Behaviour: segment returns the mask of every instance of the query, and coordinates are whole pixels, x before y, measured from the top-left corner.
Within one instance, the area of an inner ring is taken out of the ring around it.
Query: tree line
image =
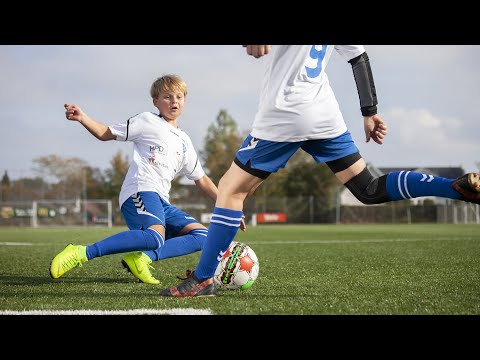
[[[0,201],[27,201],[47,199],[111,199],[118,207],[118,195],[129,165],[129,157],[120,151],[112,158],[108,167],[104,170],[90,166],[85,160],[76,157],[68,158],[56,154],[34,158],[33,163],[33,169],[35,176],[31,178],[22,178],[14,181],[9,179],[8,170],[4,174],[1,181]],[[313,159],[303,151],[299,151],[294,155],[285,168],[278,172],[270,175],[258,189],[254,195],[257,203],[272,197],[281,197],[296,198],[313,196],[318,207],[326,209],[332,207],[333,195],[339,189],[341,185],[325,164],[316,165]],[[208,128],[202,149],[197,149],[203,166],[210,177],[217,185],[220,178],[230,166],[238,149],[246,135],[239,132],[237,122],[222,108],[218,114],[215,121]],[[181,198],[182,189],[186,185],[182,185],[177,177],[172,184],[172,198]]]

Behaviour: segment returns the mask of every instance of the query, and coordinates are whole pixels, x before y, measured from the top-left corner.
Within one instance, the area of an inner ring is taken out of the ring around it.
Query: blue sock
[[[145,252],[153,261],[156,261],[168,258],[176,257],[193,253],[202,249],[206,239],[208,231],[207,229],[199,228],[191,231],[187,234],[180,236],[172,238],[166,240],[163,246],[156,250]]]
[[[195,274],[201,281],[213,277],[217,266],[223,254],[227,249],[237,233],[240,226],[243,213],[239,211],[223,208],[216,207],[212,215],[208,231],[208,235],[201,254],[199,262],[195,270]]]
[[[135,251],[143,251],[154,250],[164,245],[164,237],[156,231],[150,228],[145,230],[129,230],[111,236],[103,240],[90,245],[86,248],[88,260],[106,255],[120,253]]]
[[[460,195],[451,185],[455,179],[449,179],[421,173],[403,170],[399,172],[392,172],[387,175],[386,186],[389,197],[394,201],[426,196],[434,196],[453,199],[460,199]]]

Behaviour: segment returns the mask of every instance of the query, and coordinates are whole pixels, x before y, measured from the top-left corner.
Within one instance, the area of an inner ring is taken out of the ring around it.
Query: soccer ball
[[[241,290],[248,289],[253,284],[257,277],[259,272],[259,264],[258,259],[254,251],[250,247],[243,243],[232,241],[229,247],[226,251],[216,269],[214,277],[214,282],[218,289],[227,289],[232,290],[241,289]]]

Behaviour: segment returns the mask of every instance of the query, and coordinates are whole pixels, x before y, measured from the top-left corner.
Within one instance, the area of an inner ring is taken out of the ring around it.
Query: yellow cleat
[[[149,256],[142,252],[134,252],[126,255],[121,261],[123,266],[138,279],[143,283],[152,284],[158,284],[161,282],[154,278],[149,269],[154,267],[150,265],[152,261]]]
[[[86,254],[86,246],[69,244],[64,250],[55,256],[50,265],[50,274],[53,279],[56,279],[60,277],[68,271],[76,267],[82,266],[82,263],[88,261]]]

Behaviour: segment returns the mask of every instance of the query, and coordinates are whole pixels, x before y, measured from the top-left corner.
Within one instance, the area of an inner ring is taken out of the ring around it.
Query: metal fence
[[[389,224],[431,223],[480,224],[480,205],[471,204],[460,201],[449,200],[442,204],[433,204],[429,202],[419,205],[414,205],[409,200],[386,203],[381,205],[347,206],[337,205],[329,208],[312,197],[270,197],[264,200],[253,197],[245,202],[244,213],[248,223],[257,213],[286,213],[286,223],[295,224],[321,224],[376,223]],[[40,227],[45,226],[101,226],[126,225],[117,204],[112,204],[111,200],[76,200],[48,200],[13,202],[0,202],[0,226]],[[184,201],[173,202],[173,204],[193,216],[201,222],[208,223],[209,215],[213,210],[213,203],[208,199],[188,203]]]
[[[0,202],[0,226],[34,227],[57,226],[105,226],[112,227],[114,218],[112,207],[112,201],[100,199],[83,200],[77,199],[71,200],[46,200],[22,201]]]
[[[287,223],[294,224],[305,224],[366,223],[398,224],[425,223],[480,224],[480,206],[462,201],[449,200],[441,204],[433,204],[432,202],[416,205],[408,200],[404,200],[377,205],[347,206],[343,205],[327,206],[312,196],[291,198],[283,197],[270,197],[264,200],[253,197],[245,201],[244,213],[249,223],[253,215],[259,213],[285,213],[287,217]],[[205,213],[213,212],[213,207],[209,201],[191,208],[188,204],[175,204],[198,219]]]

